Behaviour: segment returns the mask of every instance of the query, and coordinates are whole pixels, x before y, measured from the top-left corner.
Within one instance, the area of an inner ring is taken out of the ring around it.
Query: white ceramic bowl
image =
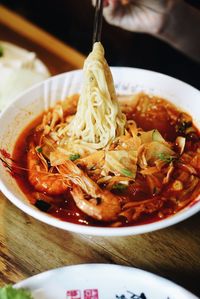
[[[16,141],[19,135],[28,124],[46,108],[51,107],[56,101],[64,99],[68,95],[80,92],[80,88],[82,83],[82,71],[73,71],[53,77],[35,86],[19,96],[0,116],[0,149],[4,148],[7,152],[12,153]],[[157,95],[169,100],[173,103],[193,116],[196,126],[200,129],[200,92],[189,85],[178,80],[162,74],[140,69],[113,67],[112,71],[117,92],[120,94],[132,94],[141,91]],[[30,204],[16,182],[8,173],[0,162],[0,189],[10,201],[23,211],[37,219],[56,227],[74,232],[93,235],[112,236],[118,236],[140,234],[164,228],[179,222],[191,216],[200,210],[200,198],[194,203],[174,215],[162,220],[148,224],[128,227],[112,228],[85,226],[62,221],[38,210],[37,208]]]
[[[30,290],[34,297],[34,299],[53,299],[57,298],[62,299],[131,299],[131,298],[138,299],[196,299],[198,298],[181,287],[173,283],[168,280],[148,272],[131,267],[106,264],[81,264],[83,265],[68,266],[45,272],[27,279],[19,283],[14,287],[19,288],[26,288]]]

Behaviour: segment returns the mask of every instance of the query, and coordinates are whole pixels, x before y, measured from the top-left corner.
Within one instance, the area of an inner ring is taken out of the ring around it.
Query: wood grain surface
[[[12,12],[4,7],[5,6],[0,5],[0,40],[10,41],[28,50],[36,52],[39,58],[46,64],[50,71],[52,75],[64,72],[75,69],[79,69],[82,68],[85,57],[80,53],[69,46],[63,43],[48,33],[42,30],[28,21]]]
[[[61,266],[88,263],[108,263],[132,266],[149,271],[167,278],[181,285],[200,297],[200,286],[199,282],[200,272],[200,222],[198,214],[183,222],[168,228],[158,231],[146,234],[136,236],[120,237],[94,237],[77,234],[61,230],[40,222],[22,212],[12,204],[9,201],[1,192],[0,195],[0,286],[10,283],[14,283],[38,273]],[[38,55],[47,65],[53,74],[57,74],[69,70],[82,67],[84,57],[80,54],[34,26],[0,6],[0,39],[11,41],[30,50],[35,51]],[[35,29],[39,37],[38,41],[33,31],[29,30],[30,36],[26,30],[30,26]],[[60,44],[59,51],[55,49]],[[49,40],[53,41],[50,47]],[[9,13],[9,23],[7,19]],[[23,21],[23,31],[21,26]],[[70,54],[66,51],[70,49]]]

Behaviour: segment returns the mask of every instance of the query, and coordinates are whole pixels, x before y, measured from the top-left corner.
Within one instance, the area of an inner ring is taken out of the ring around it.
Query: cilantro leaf
[[[38,153],[42,153],[42,147],[37,147],[36,149]]]
[[[169,154],[163,153],[159,153],[158,156],[159,159],[167,163],[171,163],[172,162],[176,159],[174,156],[170,156]]]
[[[80,158],[80,155],[78,154],[71,154],[69,157],[70,160],[73,161],[74,161]]]
[[[120,190],[124,190],[127,189],[127,185],[121,184],[123,183],[119,183],[114,185],[113,185],[112,189]]]
[[[3,299],[33,299],[32,295],[31,295],[30,291],[29,291],[25,289],[16,289],[11,286],[12,285],[8,285],[0,289],[0,298]]]

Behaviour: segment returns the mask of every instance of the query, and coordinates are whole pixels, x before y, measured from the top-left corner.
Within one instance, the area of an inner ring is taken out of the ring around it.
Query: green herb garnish
[[[38,153],[42,153],[42,147],[37,147],[36,149]]]
[[[127,185],[126,185],[119,183],[114,185],[113,184],[112,190],[117,190],[122,191],[126,189],[127,189]]]
[[[78,154],[71,154],[69,157],[70,160],[73,161],[74,161],[80,158],[80,155]]]
[[[163,161],[167,163],[169,163],[173,162],[176,158],[173,156],[171,156],[165,153],[160,153],[159,155],[158,153],[158,158]]]
[[[122,174],[129,177],[133,177],[133,174],[130,170],[126,169],[121,169],[121,174]]]
[[[12,285],[8,285],[0,289],[0,298],[3,299],[33,299],[32,295],[31,295],[30,291],[29,291],[25,289],[19,288],[21,289],[16,289],[11,286]]]
[[[2,46],[0,44],[0,56],[1,58],[4,54],[4,50]]]

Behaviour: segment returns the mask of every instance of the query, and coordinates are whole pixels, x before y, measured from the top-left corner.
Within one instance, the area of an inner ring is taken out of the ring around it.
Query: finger
[[[108,5],[112,3],[114,4],[118,4],[123,5],[121,6],[127,5],[131,3],[131,0],[105,0],[108,4]]]
[[[103,0],[103,7],[107,7],[109,4],[109,0]],[[92,0],[92,5],[95,6],[97,1],[98,0]]]
[[[121,4],[123,5],[127,5],[131,2],[128,0],[121,0]]]
[[[115,1],[109,1],[109,5],[105,7],[104,7],[103,11],[103,15],[106,21],[109,23],[113,24],[113,23],[115,20],[115,15],[116,3],[113,2]]]
[[[140,12],[140,8],[136,7],[133,1],[133,0],[128,2],[128,4],[124,2],[124,5],[120,4],[122,0],[109,0],[109,6],[105,8],[104,7],[103,14],[105,19],[109,24],[120,27],[123,29],[131,31],[141,31],[140,26],[141,28],[141,19],[137,17]]]
[[[126,8],[127,7],[121,4],[121,0],[109,0],[109,5],[103,9],[103,15],[106,21],[110,24],[118,26],[119,24],[119,19],[121,18],[121,14],[123,14],[123,13]]]

